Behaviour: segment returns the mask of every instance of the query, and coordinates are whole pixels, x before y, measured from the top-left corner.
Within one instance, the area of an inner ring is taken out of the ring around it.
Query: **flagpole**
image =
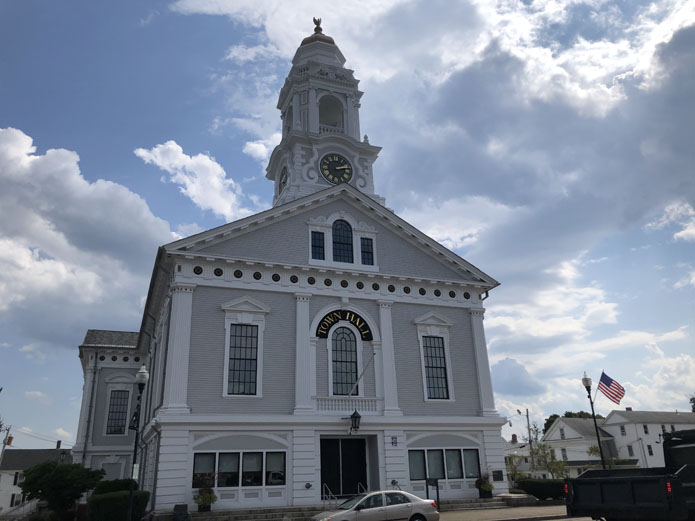
[[[595,428],[596,435],[600,456],[602,467],[605,471],[606,467],[602,448],[599,431],[596,420],[593,399],[592,401],[591,394],[591,386],[592,382],[585,372],[582,380],[582,384],[585,388],[587,392],[587,395],[590,401],[591,408],[593,421]]]
[[[599,391],[598,386],[598,384],[593,398],[593,402],[595,403]],[[606,373],[604,372],[606,371],[602,370],[602,376]],[[600,379],[599,382],[601,381]]]

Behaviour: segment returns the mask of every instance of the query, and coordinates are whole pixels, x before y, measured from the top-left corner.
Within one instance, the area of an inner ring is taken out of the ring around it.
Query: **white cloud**
[[[692,205],[687,202],[682,201],[674,201],[668,204],[665,208],[662,216],[658,219],[648,223],[645,228],[649,230],[657,230],[662,229],[670,225],[675,224],[681,227],[681,230],[673,234],[673,239],[695,242],[695,210]]]
[[[695,271],[691,271],[673,285],[675,289],[680,289],[689,286],[695,287]]]
[[[411,194],[412,206],[400,212],[400,216],[424,232],[450,249],[459,249],[475,243],[482,232],[490,228],[504,225],[504,223],[518,215],[526,211],[522,208],[513,208],[485,197],[475,196],[446,200],[440,203],[434,200],[425,200],[418,198],[417,194]]]
[[[241,64],[262,58],[275,58],[283,55],[277,47],[271,45],[259,45],[253,46],[239,45],[235,45],[230,47],[225,55],[225,59]]]
[[[63,439],[68,439],[68,440],[72,439],[72,434],[61,427],[54,429],[55,433]]]
[[[0,322],[6,333],[17,335],[28,343],[19,350],[37,362],[44,359],[43,348],[48,345],[75,345],[88,327],[94,327],[93,317],[106,315],[114,326],[137,323],[140,308],[137,304],[147,289],[147,281],[156,247],[173,239],[167,223],[153,215],[142,198],[121,185],[106,180],[88,181],[80,173],[77,153],[63,149],[51,149],[38,155],[32,139],[17,128],[0,129],[0,234]]]
[[[25,391],[24,394],[25,397],[30,400],[37,401],[45,405],[51,404],[52,400],[50,396],[40,391]]]
[[[182,149],[175,141],[171,140],[158,145],[149,150],[141,148],[136,149],[134,153],[148,164],[153,164],[170,174],[170,181],[179,185],[181,192],[191,199],[197,206],[204,210],[211,210],[216,215],[231,221],[250,215],[252,210],[243,206],[242,200],[243,196],[241,188],[232,178],[227,176],[224,170],[213,158],[208,155],[200,153],[194,156],[190,156],[184,153]]]

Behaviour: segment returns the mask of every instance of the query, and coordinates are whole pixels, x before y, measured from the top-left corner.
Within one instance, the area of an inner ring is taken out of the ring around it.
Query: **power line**
[[[9,427],[13,428],[16,431],[28,436],[33,437],[40,440],[48,442],[64,441],[57,438],[44,434],[36,432],[15,426],[11,425]],[[72,446],[71,440],[66,440],[66,445]]]

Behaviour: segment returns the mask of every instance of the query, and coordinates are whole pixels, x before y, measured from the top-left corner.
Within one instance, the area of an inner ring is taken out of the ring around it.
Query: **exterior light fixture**
[[[591,390],[592,382],[591,378],[587,376],[586,372],[584,372],[584,375],[581,381],[587,392],[591,407],[593,421],[595,428],[596,436],[599,449],[600,457],[603,470],[606,468],[601,442],[594,409],[594,404],[591,395]]]
[[[361,416],[356,409],[350,417],[351,423],[351,431],[355,431],[359,430],[360,426],[361,418]]]

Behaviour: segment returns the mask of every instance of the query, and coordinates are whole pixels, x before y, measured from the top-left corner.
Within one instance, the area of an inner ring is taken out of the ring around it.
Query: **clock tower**
[[[370,145],[366,135],[361,139],[359,117],[361,92],[352,70],[344,68],[345,58],[331,37],[323,34],[319,19],[314,18],[314,34],[304,39],[294,55],[292,67],[280,92],[277,107],[281,112],[282,124],[282,139],[271,155],[265,176],[275,183],[273,205],[278,206],[341,183],[348,183],[383,205],[385,200],[374,193],[372,166],[381,148]]]

